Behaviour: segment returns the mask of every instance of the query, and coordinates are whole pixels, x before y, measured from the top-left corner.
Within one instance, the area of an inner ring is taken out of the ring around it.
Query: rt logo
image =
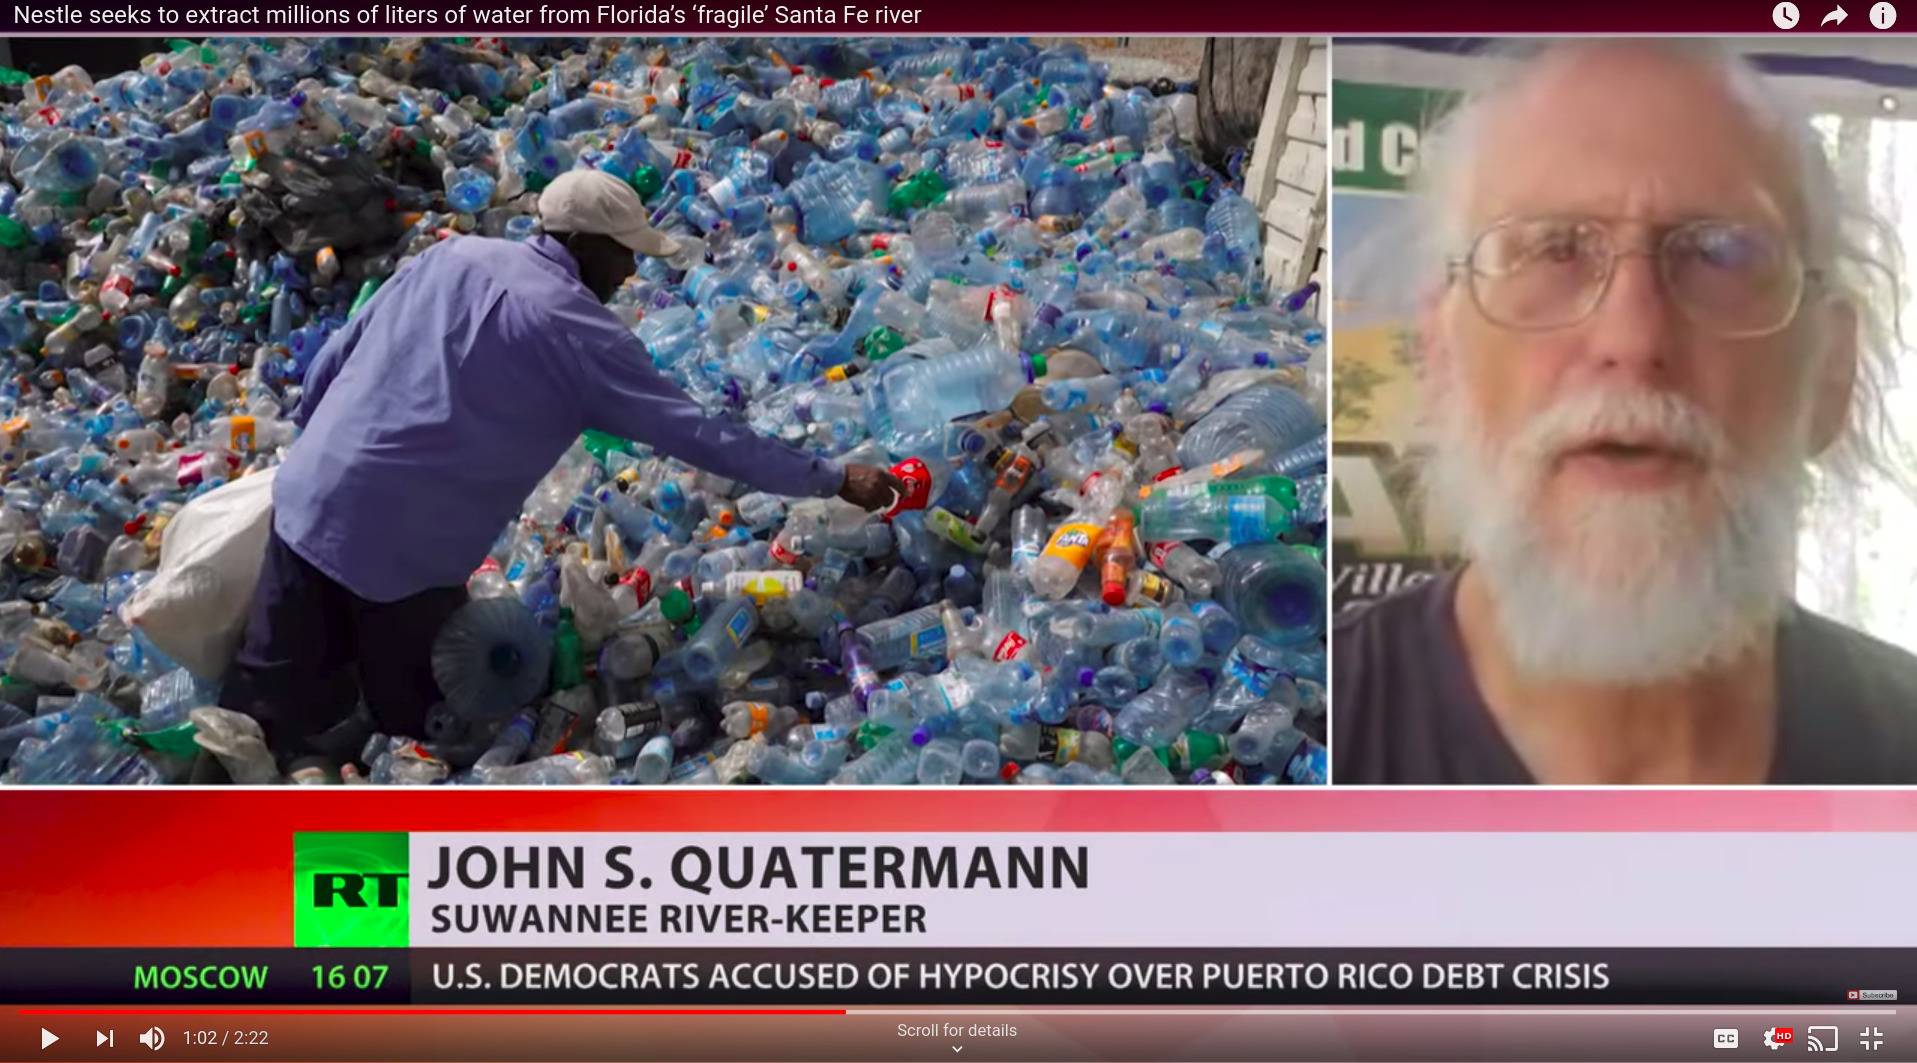
[[[1774,1050],[1794,1043],[1794,1028],[1773,1028],[1766,1031],[1764,1038],[1765,1046]]]
[[[370,907],[366,897],[368,882],[374,884],[374,900],[370,906],[381,908],[396,908],[400,906],[399,883],[408,878],[408,873],[362,873],[320,872],[313,875],[313,905],[317,908],[331,908],[337,906],[356,908]]]

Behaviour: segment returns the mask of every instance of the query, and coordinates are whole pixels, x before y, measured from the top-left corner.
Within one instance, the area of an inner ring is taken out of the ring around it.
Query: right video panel
[[[1757,41],[1605,40],[1496,42],[1433,39],[1334,45],[1332,163],[1334,516],[1333,781],[1361,785],[1828,785],[1917,783],[1917,448],[1917,355],[1904,343],[1914,319],[1901,250],[1917,238],[1917,42],[1780,38]]]

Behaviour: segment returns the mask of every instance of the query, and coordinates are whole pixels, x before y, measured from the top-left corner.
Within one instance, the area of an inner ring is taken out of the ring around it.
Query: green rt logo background
[[[409,839],[405,832],[343,833],[296,833],[294,837],[295,943],[297,947],[406,947],[409,943]]]

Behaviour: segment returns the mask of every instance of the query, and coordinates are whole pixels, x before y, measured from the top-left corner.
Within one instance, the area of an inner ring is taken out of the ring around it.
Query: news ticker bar
[[[1075,948],[905,948],[607,948],[218,949],[0,948],[0,1005],[159,1005],[944,1006],[1330,1006],[1535,1005],[1856,1006],[1917,1000],[1917,949],[1175,949]]]

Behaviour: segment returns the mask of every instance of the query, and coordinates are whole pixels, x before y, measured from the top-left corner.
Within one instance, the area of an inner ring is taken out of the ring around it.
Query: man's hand
[[[886,469],[870,465],[850,464],[845,467],[845,481],[837,496],[868,511],[881,511],[891,508],[905,493],[905,488],[899,479]]]

